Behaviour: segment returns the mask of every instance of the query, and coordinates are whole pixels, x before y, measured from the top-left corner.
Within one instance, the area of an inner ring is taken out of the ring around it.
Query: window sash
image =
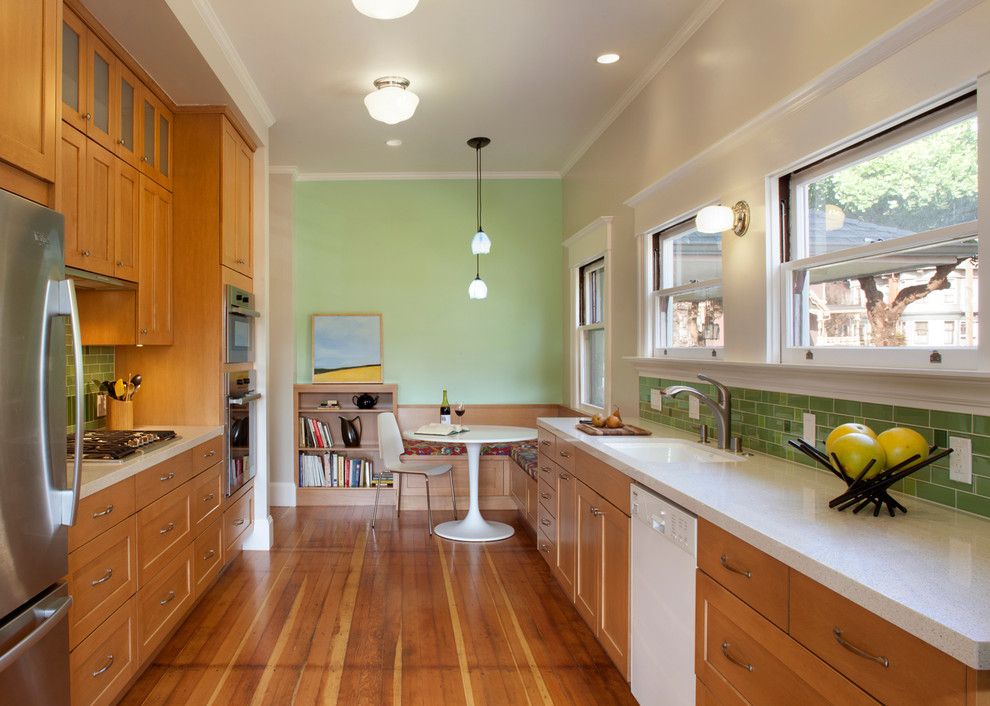
[[[591,399],[590,380],[591,371],[590,364],[591,360],[590,351],[590,332],[602,331],[605,336],[606,326],[602,323],[578,326],[579,366],[578,392],[580,406],[597,410],[604,410],[606,402],[605,398],[606,390],[602,390],[603,399],[601,405],[594,404]],[[604,360],[606,352],[604,346],[602,351],[603,363],[606,367],[605,375],[607,375],[607,361]]]
[[[702,351],[710,357],[712,351],[720,351],[724,349],[724,344],[719,346],[674,346],[673,341],[673,330],[674,316],[663,313],[664,301],[680,295],[704,292],[717,288],[722,295],[722,279],[712,279],[658,290],[651,293],[650,302],[654,324],[654,336],[653,347],[655,356],[661,352],[666,355],[669,350],[674,350],[681,354],[696,355],[695,351]],[[724,328],[724,319],[722,324]]]
[[[578,322],[579,326],[601,323],[604,319],[605,311],[605,258],[599,258],[579,268],[579,301]]]

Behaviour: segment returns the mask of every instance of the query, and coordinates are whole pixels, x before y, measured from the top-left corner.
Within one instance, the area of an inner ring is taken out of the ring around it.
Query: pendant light
[[[352,0],[354,7],[361,13],[369,17],[376,19],[388,20],[400,18],[410,13],[417,7],[419,0]]]
[[[419,97],[413,92],[408,90],[410,83],[406,78],[394,76],[377,78],[373,83],[376,90],[366,96],[364,102],[371,117],[381,122],[392,125],[405,121],[412,117],[419,103]]]
[[[480,276],[480,255],[489,253],[491,248],[491,241],[482,228],[481,213],[482,209],[481,194],[481,168],[480,151],[492,141],[486,137],[474,137],[467,141],[468,146],[476,150],[476,196],[477,218],[477,230],[471,242],[471,249],[476,258],[476,276],[469,286],[469,299],[478,300],[487,298],[487,286]]]

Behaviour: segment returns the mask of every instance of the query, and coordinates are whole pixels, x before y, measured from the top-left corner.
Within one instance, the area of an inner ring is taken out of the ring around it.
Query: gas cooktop
[[[120,430],[116,431],[104,430],[83,432],[83,460],[92,461],[121,461],[135,454],[144,453],[160,442],[172,439],[178,435],[172,430]],[[74,458],[75,434],[69,434],[67,441],[68,456]]]

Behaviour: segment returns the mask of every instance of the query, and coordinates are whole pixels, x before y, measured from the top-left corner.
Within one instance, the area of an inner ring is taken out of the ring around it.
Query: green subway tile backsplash
[[[976,415],[765,391],[747,388],[733,388],[733,435],[742,436],[745,448],[791,461],[806,466],[816,466],[812,461],[789,446],[787,441],[801,434],[803,413],[812,412],[816,415],[817,436],[820,442],[838,424],[851,421],[865,423],[877,432],[899,425],[908,426],[922,434],[930,444],[946,447],[949,436],[960,436],[972,439],[974,483],[962,484],[949,480],[947,459],[924,469],[898,483],[894,489],[906,494],[990,518],[990,417]],[[709,394],[713,392],[708,385],[696,385],[690,381],[640,377],[640,414],[642,418],[690,431],[696,430],[699,423],[715,424],[712,414],[705,405],[701,405],[701,420],[689,419],[687,399],[664,399],[662,412],[654,411],[650,405],[650,391],[673,385],[689,385]]]
[[[83,378],[85,385],[85,430],[104,428],[106,421],[105,417],[96,417],[98,387],[93,384],[94,380],[106,380],[113,379],[115,374],[115,352],[112,346],[83,346]],[[71,329],[66,328],[66,355],[67,415],[68,433],[75,431],[75,387],[76,371],[72,351]]]

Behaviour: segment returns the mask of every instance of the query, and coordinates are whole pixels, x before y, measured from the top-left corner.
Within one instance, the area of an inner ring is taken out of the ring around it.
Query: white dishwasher
[[[632,693],[641,706],[682,706],[695,704],[694,645],[695,639],[695,589],[697,520],[695,516],[660,496],[634,484],[631,490],[632,525],[631,574],[631,625],[630,672]]]

